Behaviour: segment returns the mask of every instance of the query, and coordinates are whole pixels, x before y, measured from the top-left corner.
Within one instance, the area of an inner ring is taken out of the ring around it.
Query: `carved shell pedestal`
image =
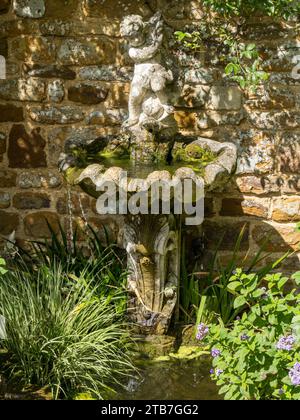
[[[128,254],[128,284],[130,296],[129,300],[128,311],[130,318],[140,331],[147,334],[166,334],[177,302],[178,294],[180,263],[180,246],[179,219],[172,215],[139,215],[125,217],[124,238],[124,245]]]

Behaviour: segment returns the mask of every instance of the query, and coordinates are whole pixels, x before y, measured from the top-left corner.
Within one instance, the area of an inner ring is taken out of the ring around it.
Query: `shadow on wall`
[[[219,259],[222,265],[226,265],[231,259],[240,232],[244,228],[244,233],[238,253],[241,263],[244,258],[249,262],[263,246],[264,251],[262,255],[267,256],[261,265],[274,262],[286,253],[291,254],[282,264],[278,271],[294,272],[300,269],[299,257],[300,253],[300,233],[296,228],[296,223],[300,221],[300,214],[299,210],[300,202],[299,198],[292,196],[281,197],[280,190],[284,184],[298,186],[300,191],[300,176],[288,181],[282,177],[272,175],[272,181],[278,189],[277,195],[269,196],[266,186],[270,186],[270,177],[261,178],[253,176],[243,177],[234,177],[224,192],[217,192],[205,198],[205,219],[202,227],[186,229],[185,235],[188,249],[192,250],[188,255],[190,271],[197,267],[197,271],[206,271],[209,267],[215,252],[218,248]],[[256,195],[247,196],[247,194],[241,192],[246,184],[248,189],[256,188]],[[230,191],[230,197],[226,196],[226,192]]]

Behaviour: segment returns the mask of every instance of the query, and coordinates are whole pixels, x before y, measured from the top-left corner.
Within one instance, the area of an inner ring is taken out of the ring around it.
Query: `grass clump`
[[[28,270],[9,271],[0,276],[0,314],[6,319],[6,338],[0,341],[0,346],[7,351],[8,357],[4,367],[10,379],[23,386],[33,385],[41,387],[50,386],[54,399],[69,398],[81,392],[88,392],[100,400],[127,376],[133,368],[130,358],[130,340],[122,319],[122,314],[116,312],[115,306],[111,304],[111,296],[100,295],[93,279],[84,269],[79,275],[68,272],[58,263],[54,263],[50,266],[42,265],[33,273]]]

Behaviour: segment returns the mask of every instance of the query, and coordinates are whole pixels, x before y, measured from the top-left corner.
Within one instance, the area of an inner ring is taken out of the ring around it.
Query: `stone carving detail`
[[[176,125],[173,117],[174,109],[170,104],[167,92],[167,86],[174,81],[174,76],[172,70],[166,66],[166,54],[164,54],[163,40],[164,36],[163,31],[163,22],[159,11],[148,22],[144,22],[142,17],[138,15],[131,15],[126,17],[123,21],[121,27],[121,34],[129,42],[129,55],[135,64],[134,71],[134,76],[131,85],[129,104],[129,117],[123,126],[129,128],[137,126],[142,127],[149,131],[160,132],[172,129],[176,131]]]
[[[128,216],[125,221],[124,234],[124,246],[128,254],[128,287],[132,297],[129,301],[129,315],[134,322],[141,327],[141,331],[149,333],[162,334],[167,332],[175,306],[177,302],[177,293],[179,274],[179,267],[180,249],[178,227],[176,229],[176,221],[174,216],[158,215],[139,215],[137,216]]]

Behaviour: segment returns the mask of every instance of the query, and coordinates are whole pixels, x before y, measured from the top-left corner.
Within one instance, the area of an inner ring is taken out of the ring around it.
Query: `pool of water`
[[[130,379],[125,391],[119,393],[114,399],[123,400],[217,400],[221,399],[219,395],[215,383],[211,381],[209,372],[210,366],[202,361],[192,361],[188,362],[156,363],[147,365],[140,370],[140,377]]]
[[[159,162],[155,163],[144,163],[134,162],[127,158],[128,159],[107,158],[101,157],[98,162],[108,168],[113,166],[120,167],[126,171],[129,177],[142,179],[147,178],[148,175],[154,171],[160,171],[164,170],[168,171],[172,176],[176,171],[176,170],[182,167],[188,167],[194,170],[195,173],[200,176],[204,174],[204,169],[206,165],[202,165],[199,163],[198,165],[181,162],[174,162],[170,164],[163,163]]]

